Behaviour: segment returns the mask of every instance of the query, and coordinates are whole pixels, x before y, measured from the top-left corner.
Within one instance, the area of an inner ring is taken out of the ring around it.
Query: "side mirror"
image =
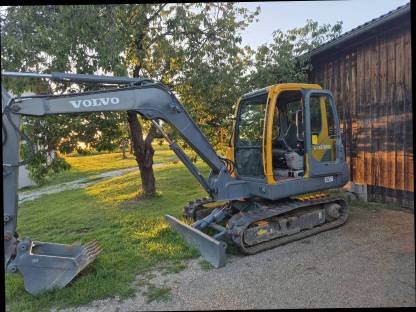
[[[297,133],[297,140],[302,141],[304,140],[303,121],[303,119],[302,110],[297,110],[296,113],[295,118]]]

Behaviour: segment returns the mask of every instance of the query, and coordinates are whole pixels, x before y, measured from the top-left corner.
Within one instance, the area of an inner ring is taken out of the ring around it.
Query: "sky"
[[[339,21],[343,21],[343,33],[349,30],[365,23],[409,2],[409,0],[345,0],[341,1],[286,1],[242,2],[238,3],[243,7],[253,10],[259,5],[261,9],[258,22],[253,21],[242,34],[242,46],[249,45],[254,49],[263,43],[272,42],[272,32],[278,29],[285,31],[292,28],[301,27],[305,25],[308,18],[323,24],[333,24]]]
[[[351,29],[363,24],[411,1],[409,0],[331,0],[327,1],[274,1],[240,2],[239,5],[253,11],[259,5],[262,11],[258,17],[259,21],[251,23],[241,34],[243,46],[248,45],[255,48],[264,43],[268,43],[272,41],[272,32],[279,29],[285,32],[289,29],[305,26],[307,19],[311,19],[322,24],[333,24],[339,21],[343,21],[343,32],[347,32]],[[5,9],[5,6],[1,6],[0,11]]]

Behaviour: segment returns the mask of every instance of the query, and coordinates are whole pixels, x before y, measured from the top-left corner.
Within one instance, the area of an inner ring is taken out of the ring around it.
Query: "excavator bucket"
[[[168,223],[179,233],[180,233],[187,243],[192,246],[198,249],[202,257],[216,268],[224,267],[226,263],[226,256],[225,252],[227,246],[225,242],[219,241],[213,238],[199,230],[182,222],[170,215],[166,215],[165,218]]]
[[[91,263],[102,250],[96,241],[92,241],[83,246],[78,243],[70,245],[40,242],[31,240],[26,238],[18,244],[16,257],[9,267],[10,271],[20,271],[23,276],[25,289],[32,295],[37,295],[44,291],[56,288],[63,288],[81,271],[90,263]]]

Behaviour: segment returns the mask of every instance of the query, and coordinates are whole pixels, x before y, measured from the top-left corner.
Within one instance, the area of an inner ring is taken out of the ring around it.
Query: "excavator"
[[[106,87],[95,91],[55,95],[12,96],[2,85],[3,204],[4,208],[4,258],[6,272],[22,273],[26,291],[33,295],[37,295],[53,288],[63,288],[82,270],[97,257],[102,250],[96,240],[81,246],[78,242],[71,245],[36,241],[26,237],[21,237],[16,233],[18,198],[18,168],[29,161],[19,159],[19,145],[21,140],[27,141],[33,156],[35,146],[21,129],[21,117],[88,112],[132,111],[151,121],[168,142],[170,147],[209,195],[205,198],[191,201],[184,208],[182,221],[170,215],[164,217],[172,228],[181,234],[186,242],[198,250],[203,258],[216,268],[225,267],[227,245],[234,244],[245,254],[254,254],[340,226],[347,221],[349,207],[343,198],[330,196],[325,190],[344,186],[349,178],[341,136],[340,123],[332,93],[316,84],[294,83],[280,83],[242,95],[237,101],[232,133],[225,157],[217,155],[210,143],[188,114],[174,93],[161,83],[152,79],[60,73],[44,74],[40,73],[2,72],[2,76],[10,78],[34,78],[83,84],[87,83]],[[184,140],[212,170],[206,178],[188,157],[177,142],[171,139],[162,127],[161,122],[173,127]]]

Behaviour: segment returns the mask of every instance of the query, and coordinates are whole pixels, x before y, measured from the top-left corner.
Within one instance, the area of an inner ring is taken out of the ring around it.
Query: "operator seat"
[[[280,136],[273,144],[272,154],[273,162],[273,167],[277,168],[282,167],[286,167],[285,162],[285,154],[292,151],[296,148],[297,140],[297,127],[294,121],[289,119],[288,122],[288,127],[285,133]]]
[[[297,127],[295,123],[294,123],[292,119],[289,123],[289,126],[286,132],[283,137],[287,144],[292,150],[296,148],[297,142]]]
[[[288,119],[288,127],[286,131],[275,143],[277,146],[272,148],[274,149],[272,151],[273,165],[274,168],[286,167],[285,163],[285,155],[289,152],[295,152],[299,153],[298,146],[298,132],[302,133],[301,124],[298,131],[296,123],[293,117]],[[302,153],[299,154],[302,155]]]

